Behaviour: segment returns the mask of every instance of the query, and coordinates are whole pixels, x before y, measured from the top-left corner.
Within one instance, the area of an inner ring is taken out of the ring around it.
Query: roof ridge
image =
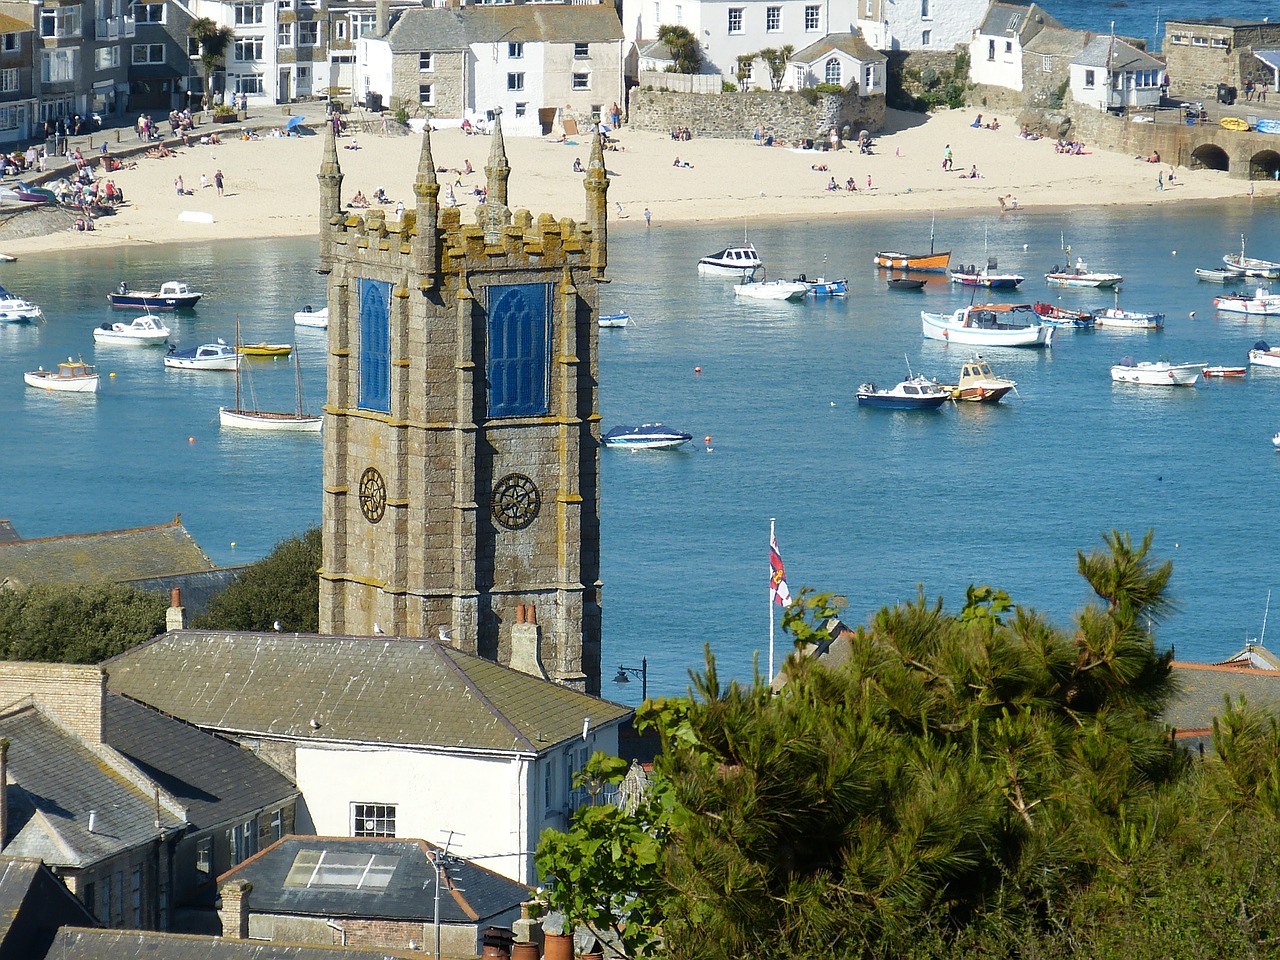
[[[176,528],[185,530],[181,523],[180,513],[174,520],[166,523],[114,530],[55,535],[35,538],[25,538],[15,541],[0,543],[0,547],[7,547],[19,545],[28,545],[45,542],[84,539],[111,535],[130,534]]]
[[[453,658],[451,654],[464,652],[452,647],[447,647],[436,639],[424,638],[438,654],[447,650],[442,659],[446,662],[448,666],[495,716],[500,720],[521,745],[537,753],[537,748],[514,723],[479,687],[466,671]]]

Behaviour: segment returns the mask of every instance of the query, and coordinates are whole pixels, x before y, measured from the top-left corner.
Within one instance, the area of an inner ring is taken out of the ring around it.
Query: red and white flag
[[[791,597],[787,583],[783,562],[779,552],[775,536],[771,532],[769,558],[770,564],[770,593],[772,602],[786,607],[791,601]]]

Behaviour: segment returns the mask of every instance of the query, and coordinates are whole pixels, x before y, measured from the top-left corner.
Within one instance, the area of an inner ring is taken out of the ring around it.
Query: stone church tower
[[[508,165],[499,116],[494,125],[487,175],[487,201],[476,208],[474,225],[464,225],[457,207],[441,208],[429,128],[423,135],[412,206],[396,222],[384,210],[344,211],[336,144],[330,128],[321,169],[321,272],[328,274],[329,350],[323,473],[323,568],[320,574],[320,630],[325,633],[429,637],[592,693],[600,693],[599,416],[597,406],[598,291],[607,264],[606,201],[608,180],[598,137],[585,178],[586,217],[581,221],[508,208]]]

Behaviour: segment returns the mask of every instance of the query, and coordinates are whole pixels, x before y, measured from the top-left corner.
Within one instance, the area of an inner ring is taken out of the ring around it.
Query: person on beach
[[[584,172],[584,168],[581,162],[580,158],[575,158],[573,165],[573,172],[578,173]]]
[[[200,173],[200,186],[201,190],[206,189],[210,186],[210,182],[206,174]]]
[[[184,196],[186,192],[183,179],[180,174],[174,181],[177,196]]]
[[[854,179],[851,175],[846,182],[846,189],[850,192],[857,192],[856,184]]]
[[[1164,191],[1164,182],[1163,171],[1158,171],[1156,188],[1154,188],[1158,191]]]
[[[943,156],[942,167],[943,171],[951,171],[953,168],[953,156],[951,148],[949,144],[945,144]]]
[[[644,211],[644,216],[646,227],[650,227],[652,215],[650,209],[646,207]]]
[[[215,171],[214,180],[217,192],[220,197],[224,195],[224,177],[220,168]]]

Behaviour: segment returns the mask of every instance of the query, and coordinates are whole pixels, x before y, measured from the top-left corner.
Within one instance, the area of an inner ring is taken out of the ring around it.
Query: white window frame
[[[20,71],[16,68],[8,68],[0,70],[0,93],[13,93],[19,91],[20,87]]]
[[[234,39],[233,45],[233,58],[236,62],[247,63],[261,62],[264,57],[265,39],[260,36],[247,36]],[[246,57],[246,53],[257,54]]]
[[[805,32],[816,32],[820,30],[821,26],[821,5],[806,5],[804,9],[804,26]]]
[[[260,96],[264,94],[264,85],[263,76],[259,74],[241,74],[233,77],[232,88],[236,95],[243,93],[247,96]]]
[[[741,7],[729,7],[727,13],[727,31],[729,35],[740,35],[744,33],[744,24],[745,8]]]
[[[507,59],[523,59],[524,55],[524,43],[519,41],[507,42]]]
[[[75,81],[77,75],[79,48],[73,47],[47,49],[42,51],[41,70],[41,79],[43,83],[62,83]],[[60,116],[65,114],[56,114]]]
[[[435,106],[434,93],[434,84],[427,83],[425,84],[419,84],[419,102],[424,106]]]
[[[41,8],[39,25],[41,37],[48,39],[58,39],[82,36],[82,22],[81,9],[79,5]]]
[[[874,64],[867,64],[864,69],[864,81],[862,93],[865,96],[877,88],[877,82],[876,69]]]
[[[507,90],[511,92],[519,92],[525,90],[525,74],[522,72],[511,72],[507,74]]]
[[[233,4],[233,21],[235,26],[251,26],[262,25],[265,21],[264,5],[262,3],[241,2]]]
[[[591,78],[590,73],[582,72],[574,72],[572,75],[572,90],[577,91],[589,91],[591,88]]]
[[[515,116],[518,118],[524,118],[527,114],[527,102],[516,102],[515,107]]]
[[[119,44],[101,47],[95,49],[95,69],[100,72],[118,68],[121,64],[121,48]]]
[[[782,31],[782,7],[779,5],[766,6],[766,33],[777,33]]]
[[[921,16],[922,20],[927,20],[932,19],[931,5],[930,0],[921,0]]]
[[[838,85],[842,83],[843,69],[839,58],[831,57],[824,62],[824,83],[834,84]]]
[[[1096,72],[1092,69],[1085,69],[1083,72],[1083,87],[1086,89],[1094,89],[1096,85]]]
[[[293,47],[293,29],[294,25],[292,22],[280,21],[277,26],[277,46],[283,48]]]
[[[317,21],[312,20],[308,21],[298,21],[297,26],[298,30],[297,39],[297,44],[299,47],[320,45],[320,26]]]
[[[167,4],[163,3],[133,2],[130,7],[131,15],[136,24],[147,23],[166,24],[166,10]]]
[[[418,68],[419,72],[427,73],[434,72],[434,58],[432,52],[420,52]]]
[[[932,38],[932,31],[928,29],[922,30],[921,41],[922,47],[926,47],[931,46]]]

